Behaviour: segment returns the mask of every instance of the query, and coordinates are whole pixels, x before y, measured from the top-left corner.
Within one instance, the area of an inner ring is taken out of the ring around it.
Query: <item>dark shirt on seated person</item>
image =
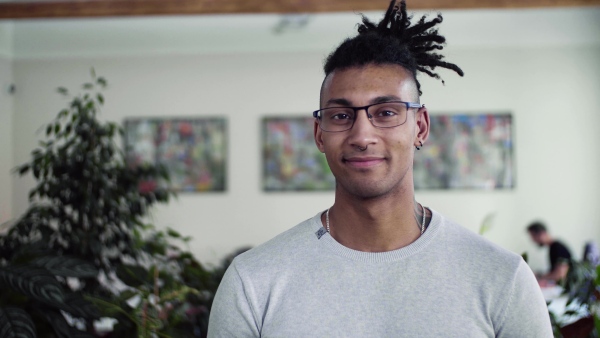
[[[554,241],[549,248],[549,253],[551,269],[549,270],[553,271],[558,264],[563,263],[570,263],[571,259],[571,253],[565,245],[559,241]]]

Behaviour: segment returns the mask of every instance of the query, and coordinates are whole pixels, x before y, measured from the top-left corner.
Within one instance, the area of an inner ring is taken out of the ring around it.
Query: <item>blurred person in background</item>
[[[315,118],[314,136],[317,147],[323,152],[336,179],[335,202],[332,206],[265,243],[236,257],[225,274],[214,300],[209,323],[209,337],[536,337],[552,337],[549,315],[543,296],[532,271],[519,255],[501,248],[415,200],[413,177],[413,157],[427,142],[430,125],[428,110],[420,102],[421,87],[416,77],[418,72],[437,78],[436,67],[448,69],[462,75],[462,70],[454,64],[445,62],[441,53],[445,39],[433,27],[442,22],[441,14],[429,21],[424,17],[412,23],[404,2],[397,6],[393,0],[380,23],[374,23],[365,18],[358,28],[358,35],[344,41],[326,59],[320,94],[320,108],[312,113]]]
[[[527,228],[527,230],[533,242],[534,242],[541,247],[547,246],[549,249],[549,258],[550,268],[547,273],[537,276],[539,282],[541,286],[553,285],[562,280],[567,276],[569,269],[572,257],[571,253],[566,245],[552,237],[543,223],[539,222],[532,222]]]

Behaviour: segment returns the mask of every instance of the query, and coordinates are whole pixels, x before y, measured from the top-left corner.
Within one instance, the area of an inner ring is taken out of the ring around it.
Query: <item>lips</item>
[[[369,168],[380,164],[384,162],[386,160],[382,157],[370,156],[357,156],[353,157],[343,158],[343,162],[353,167],[358,168]]]

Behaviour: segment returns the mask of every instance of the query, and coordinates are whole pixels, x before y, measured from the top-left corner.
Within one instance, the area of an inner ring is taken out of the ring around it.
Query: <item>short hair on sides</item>
[[[543,223],[538,221],[539,222],[534,222],[530,224],[527,228],[528,232],[532,233],[533,234],[539,234],[545,232],[547,232],[547,228],[546,227]]]

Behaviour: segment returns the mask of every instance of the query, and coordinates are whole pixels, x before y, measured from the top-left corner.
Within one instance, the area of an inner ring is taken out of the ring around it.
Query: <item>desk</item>
[[[574,301],[567,306],[568,296],[563,294],[563,288],[560,286],[551,286],[547,287],[542,287],[542,293],[548,305],[548,311],[554,314],[558,324],[562,327],[575,322],[580,319],[589,316],[589,312],[578,303],[580,302]],[[566,314],[567,311],[574,311],[574,314]]]

